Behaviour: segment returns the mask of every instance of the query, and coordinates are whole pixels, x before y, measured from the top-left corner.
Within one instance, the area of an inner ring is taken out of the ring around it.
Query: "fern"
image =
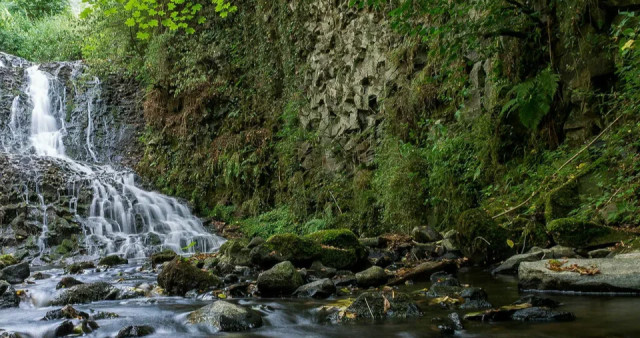
[[[521,122],[527,128],[532,130],[536,129],[543,118],[549,113],[553,99],[558,88],[559,76],[553,72],[549,67],[532,78],[515,86],[508,92],[507,97],[514,97],[504,105],[502,110],[502,114],[517,111]]]

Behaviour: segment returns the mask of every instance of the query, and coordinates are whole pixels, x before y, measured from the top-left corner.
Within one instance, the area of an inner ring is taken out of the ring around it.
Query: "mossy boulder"
[[[66,255],[73,252],[77,247],[77,243],[69,239],[64,239],[61,243],[61,244],[56,247],[55,250],[56,253],[62,255]]]
[[[246,308],[242,306],[228,302],[219,300],[195,311],[189,314],[188,319],[189,323],[194,324],[207,324],[222,332],[235,332],[244,331],[262,326],[263,321],[260,313],[250,308]]]
[[[319,260],[323,265],[339,269],[352,269],[364,263],[368,255],[366,247],[362,245],[356,236],[352,231],[345,229],[336,229],[332,230],[325,230],[316,232],[305,237],[320,246]]]
[[[579,207],[580,203],[577,180],[572,180],[549,192],[545,197],[544,201],[546,222],[548,223],[556,219],[567,217],[570,213],[570,212]]]
[[[168,249],[163,251],[152,254],[150,258],[152,266],[157,266],[155,265],[161,264],[165,262],[171,261],[178,255],[172,250]]]
[[[202,271],[188,261],[180,257],[176,257],[172,261],[165,265],[162,271],[158,276],[158,285],[165,289],[167,294],[172,295],[184,296],[189,291],[194,289],[199,290],[206,290],[210,288],[220,286],[222,283],[220,279],[208,272]]]
[[[547,230],[551,235],[556,243],[560,245],[577,248],[592,247],[615,243],[633,237],[632,235],[623,231],[614,228],[598,225],[594,223],[580,220],[575,218],[561,218],[553,221],[547,224]]]
[[[321,246],[310,239],[298,236],[294,234],[279,234],[271,237],[264,243],[252,249],[250,253],[252,262],[264,268],[268,268],[278,263],[288,261],[299,267],[308,267],[312,262],[320,257]]]
[[[250,266],[252,262],[251,257],[251,249],[247,247],[248,241],[241,239],[237,239],[235,240],[230,240],[226,242],[220,247],[219,251],[222,255],[220,258],[220,262],[222,262],[233,265]]]
[[[279,296],[289,296],[304,283],[301,274],[297,271],[292,263],[288,261],[284,261],[275,265],[270,269],[260,274],[257,280],[257,286],[262,296],[266,297]]]
[[[343,310],[335,313],[330,317],[332,321],[341,323],[366,319],[370,320],[373,319],[412,318],[418,317],[422,314],[419,308],[413,301],[409,295],[397,292],[385,294],[382,292],[365,292],[356,298],[356,300]]]
[[[85,268],[86,269],[96,268],[94,263],[89,261],[84,261],[86,262],[79,262],[71,264],[65,267],[65,273],[72,274],[78,274],[84,272]]]
[[[18,262],[16,258],[12,255],[6,254],[8,255],[0,255],[0,269],[1,269],[7,266],[17,264]]]
[[[128,260],[117,255],[111,255],[101,259],[98,264],[99,265],[105,265],[110,267],[113,266],[125,264],[128,264]]]
[[[473,262],[478,263],[493,263],[509,256],[512,250],[507,244],[507,239],[509,239],[509,231],[499,225],[482,209],[471,209],[464,212],[459,216],[456,228],[457,232],[455,239],[457,246],[462,252],[467,257]]]
[[[69,304],[79,304],[105,300],[114,300],[119,298],[120,290],[108,283],[104,282],[97,282],[95,283],[81,284],[73,286],[65,290],[52,301],[50,305],[56,305],[63,306]]]

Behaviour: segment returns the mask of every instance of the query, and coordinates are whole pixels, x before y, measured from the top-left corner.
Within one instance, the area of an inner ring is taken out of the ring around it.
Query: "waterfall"
[[[86,117],[80,148],[76,145],[81,141],[70,136],[71,131],[66,129],[64,121],[70,121],[65,82],[58,78],[57,71],[49,74],[37,65],[25,65],[26,87],[22,95],[16,96],[13,101],[6,131],[0,130],[5,151],[17,155],[51,159],[64,164],[74,179],[67,183],[67,190],[74,196],[69,202],[69,209],[76,212],[75,218],[82,226],[87,250],[94,255],[120,254],[126,257],[144,257],[155,251],[168,248],[180,253],[209,252],[217,249],[224,240],[207,232],[199,218],[195,217],[187,207],[176,199],[154,192],[145,190],[136,184],[132,171],[117,169],[109,163],[100,163],[98,159],[102,158],[94,144],[96,125],[94,119],[98,121],[99,117],[94,115],[100,105],[101,85],[99,79],[94,78],[92,87],[85,92],[86,104],[79,111]],[[41,227],[42,231],[37,243],[42,253],[47,249],[47,232],[50,227],[47,217],[49,206],[36,181],[36,191],[42,215]],[[88,182],[92,193],[90,206],[85,214],[77,214],[80,182]],[[104,134],[108,136],[111,128],[103,118]],[[77,150],[68,154],[64,143]],[[73,67],[73,76],[78,76],[79,70]],[[76,149],[84,149],[85,155]]]

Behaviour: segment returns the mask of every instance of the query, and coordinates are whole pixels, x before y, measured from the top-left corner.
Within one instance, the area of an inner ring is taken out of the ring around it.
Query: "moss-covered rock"
[[[114,266],[124,264],[128,264],[128,260],[117,255],[111,255],[101,259],[98,264],[99,265]]]
[[[162,271],[158,276],[158,285],[165,289],[167,294],[183,296],[189,291],[194,289],[201,290],[205,290],[212,287],[216,287],[222,284],[221,280],[217,277],[208,272],[203,271],[199,269],[186,260],[179,257],[177,257],[169,263],[165,265]]]
[[[457,246],[462,252],[467,257],[472,261],[478,263],[491,263],[507,257],[512,252],[507,243],[507,239],[509,239],[509,231],[498,225],[483,209],[471,209],[462,213],[459,217],[456,229],[458,232],[455,238]]]
[[[250,308],[246,308],[242,306],[219,300],[211,304],[197,310],[188,315],[188,320],[190,324],[207,324],[214,327],[218,330],[224,332],[234,332],[243,331],[262,326],[262,317],[258,312]]]
[[[321,246],[310,239],[301,237],[293,234],[279,234],[271,237],[263,244],[256,247],[251,250],[251,256],[252,262],[265,268],[268,268],[280,262],[289,261],[299,267],[307,267],[320,256]]]
[[[275,265],[269,270],[265,271],[258,276],[257,283],[258,289],[262,296],[270,297],[273,296],[289,296],[301,286],[303,285],[303,278],[290,261],[285,261]]]
[[[335,313],[331,317],[332,321],[339,322],[347,322],[355,320],[368,319],[412,318],[420,316],[421,312],[418,306],[414,303],[409,295],[403,293],[385,294],[382,292],[365,292],[356,298],[356,300],[343,310]]]
[[[367,249],[360,242],[356,236],[352,231],[345,229],[336,229],[332,230],[325,230],[316,232],[304,237],[321,246],[319,259],[323,265],[333,267],[337,269],[351,269],[356,267],[366,261],[367,255]]]
[[[17,264],[18,262],[13,255],[6,254],[8,255],[0,255],[0,269],[1,269],[7,266]]]
[[[242,239],[236,239],[234,240],[230,240],[226,242],[220,247],[219,252],[223,255],[220,257],[220,261],[229,264],[236,265],[247,266],[251,265],[251,249],[247,247],[248,244],[246,240]]]
[[[93,262],[87,261],[85,262],[79,262],[71,264],[66,267],[65,268],[65,273],[74,274],[82,273],[85,269],[88,269],[95,268],[95,264]]]
[[[177,255],[173,250],[168,249],[163,251],[152,254],[150,259],[152,264],[154,267],[159,264],[173,260]]]
[[[571,211],[579,207],[580,201],[578,191],[578,186],[576,180],[572,180],[551,191],[546,195],[544,200],[545,210],[545,218],[547,223],[559,218],[564,218],[568,216]]]
[[[55,249],[55,253],[59,254],[60,255],[66,255],[73,252],[77,247],[77,243],[69,239],[64,239]]]
[[[574,218],[561,218],[550,222],[547,226],[547,230],[552,236],[555,242],[560,245],[578,248],[597,246],[619,242],[633,237],[633,235],[614,228],[598,225],[594,223],[584,221]]]

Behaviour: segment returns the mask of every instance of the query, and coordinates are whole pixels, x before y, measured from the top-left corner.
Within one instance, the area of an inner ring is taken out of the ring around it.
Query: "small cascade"
[[[199,218],[195,217],[187,207],[174,198],[140,188],[136,183],[135,176],[131,171],[119,169],[100,161],[109,156],[102,156],[94,144],[97,123],[101,124],[103,135],[109,135],[111,127],[103,114],[102,119],[94,113],[106,111],[102,106],[100,81],[96,78],[89,82],[91,87],[79,93],[79,88],[71,88],[83,101],[72,110],[68,108],[72,102],[67,102],[68,81],[61,80],[57,74],[63,66],[72,67],[71,78],[75,79],[82,74],[82,64],[63,64],[56,70],[48,73],[37,65],[25,65],[24,74],[26,82],[24,92],[13,99],[9,118],[0,137],[6,154],[57,162],[64,168],[68,195],[73,196],[67,201],[69,210],[75,213],[74,219],[82,226],[86,247],[91,255],[121,254],[126,257],[145,257],[155,251],[168,248],[180,253],[209,252],[217,249],[224,240],[207,232]],[[35,187],[38,201],[29,201],[28,191],[24,201],[38,208],[41,214],[41,233],[36,243],[42,253],[49,248],[47,241],[50,226],[48,216],[51,202],[40,190],[40,184],[36,182]],[[90,205],[77,212],[82,190],[90,192]]]

